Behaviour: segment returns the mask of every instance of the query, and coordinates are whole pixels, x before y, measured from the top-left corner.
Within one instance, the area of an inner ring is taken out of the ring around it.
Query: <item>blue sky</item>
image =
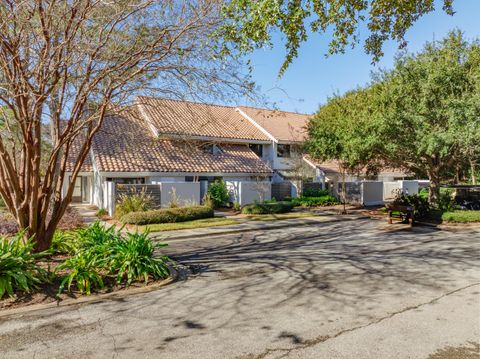
[[[371,72],[379,68],[391,68],[395,54],[398,50],[398,46],[393,40],[384,45],[384,57],[376,66],[372,65],[370,56],[365,55],[362,43],[353,50],[348,49],[346,53],[332,56],[325,58],[329,37],[315,34],[302,46],[299,52],[299,56],[288,69],[282,78],[278,80],[278,71],[284,58],[285,52],[279,36],[274,39],[274,49],[258,50],[250,57],[254,67],[253,78],[266,98],[278,108],[282,110],[309,113],[315,112],[321,104],[325,103],[328,97],[335,93],[341,93],[369,82]],[[437,5],[436,11],[423,17],[407,32],[408,50],[413,53],[422,49],[424,42],[443,38],[451,29],[458,28],[463,31],[468,39],[480,37],[480,0],[456,0],[453,5],[456,13],[453,17],[446,14],[441,9],[441,5]],[[367,33],[365,28],[360,28],[360,34],[364,38]]]

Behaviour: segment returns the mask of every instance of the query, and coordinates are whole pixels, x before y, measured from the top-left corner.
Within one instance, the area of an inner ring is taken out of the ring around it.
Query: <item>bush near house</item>
[[[266,202],[258,202],[244,206],[241,213],[250,215],[263,214],[273,214],[290,212],[294,207],[292,203],[284,201],[280,202],[272,201]]]
[[[291,199],[291,203],[295,206],[315,207],[316,206],[325,206],[332,205],[340,203],[339,202],[336,197],[329,195],[322,195],[324,196],[314,197],[307,197],[303,196]]]
[[[302,196],[305,197],[321,197],[330,195],[330,194],[329,190],[323,189],[308,188],[304,190]]]
[[[117,202],[115,212],[115,217],[119,219],[125,215],[132,212],[136,212],[147,211],[153,208],[153,198],[144,191],[138,191],[132,190],[131,193],[125,194],[121,194]]]
[[[217,208],[225,205],[229,200],[229,196],[228,189],[227,189],[225,181],[221,180],[221,181],[217,180],[209,186],[207,193],[212,201],[213,201],[213,205]]]
[[[123,216],[121,220],[124,224],[145,225],[149,224],[170,223],[181,222],[214,217],[214,211],[212,208],[205,206],[192,206],[188,207],[184,207],[163,209],[141,212],[132,212]]]

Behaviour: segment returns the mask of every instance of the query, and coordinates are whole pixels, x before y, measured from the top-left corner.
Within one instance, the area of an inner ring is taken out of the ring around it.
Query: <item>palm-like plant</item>
[[[15,291],[29,292],[44,280],[45,280],[47,272],[36,264],[35,257],[33,253],[34,241],[30,238],[25,244],[23,241],[24,232],[19,232],[13,239],[3,238],[0,239],[0,300],[6,293],[10,296],[14,296]]]

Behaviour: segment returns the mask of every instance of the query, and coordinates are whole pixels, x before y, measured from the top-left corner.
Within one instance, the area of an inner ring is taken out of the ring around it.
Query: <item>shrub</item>
[[[290,201],[296,206],[304,206],[309,207],[320,206],[324,206],[337,204],[339,203],[336,197],[329,195],[323,195],[325,196],[317,197],[306,197],[302,196],[302,197],[294,198]]]
[[[308,188],[303,191],[303,197],[321,197],[330,195],[329,191],[327,190],[311,188]]]
[[[241,206],[239,202],[237,201],[236,200],[233,204],[233,208],[235,211],[239,211],[241,210]]]
[[[221,180],[221,181],[216,180],[215,182],[210,185],[207,192],[210,196],[211,200],[212,200],[214,205],[216,208],[225,205],[229,200],[229,195],[228,190],[226,186],[225,181]]]
[[[154,243],[148,239],[148,230],[143,233],[128,233],[125,240],[116,240],[112,246],[112,253],[107,263],[112,273],[116,273],[117,277],[117,283],[121,283],[124,279],[129,286],[133,280],[141,281],[142,279],[147,283],[150,276],[156,279],[168,277],[169,273],[168,263],[172,261],[166,256],[158,257],[154,257],[154,250],[167,246],[165,243]]]
[[[132,212],[136,212],[147,211],[153,208],[153,200],[151,196],[147,194],[144,190],[141,191],[131,190],[130,193],[120,195],[116,205],[115,217],[119,219],[125,215]]]
[[[54,234],[51,245],[47,252],[50,254],[73,254],[77,252],[79,245],[76,234],[73,232],[69,232],[57,230]]]
[[[14,296],[15,291],[29,292],[44,280],[46,279],[46,271],[42,269],[36,264],[33,252],[34,243],[31,239],[24,243],[23,238],[24,232],[19,232],[13,239],[1,238],[0,241],[0,300],[6,292],[10,296]]]
[[[84,229],[75,233],[77,246],[76,254],[57,267],[56,271],[69,270],[68,274],[63,277],[59,290],[60,294],[66,287],[70,291],[74,284],[81,293],[91,294],[92,289],[104,288],[104,276],[113,275],[118,283],[124,282],[129,286],[132,281],[144,279],[147,283],[150,276],[156,279],[168,277],[169,273],[168,263],[172,262],[167,256],[153,257],[156,249],[166,246],[166,244],[154,244],[148,238],[148,231],[141,234],[128,232],[124,235],[121,230],[117,230],[114,226],[106,228],[97,222]]]
[[[268,203],[264,202],[260,203],[258,202],[256,203],[250,204],[243,207],[242,212],[244,214],[248,214],[252,215],[257,214],[273,214],[290,212],[294,205],[290,202],[273,202]]]
[[[58,294],[59,293],[63,292],[66,284],[69,292],[73,283],[75,283],[78,289],[82,293],[91,294],[91,289],[102,288],[104,287],[103,277],[101,273],[105,263],[104,259],[94,251],[82,251],[60,264],[56,269],[57,271],[68,270],[71,272],[63,278],[59,288]]]
[[[144,225],[149,224],[168,223],[183,222],[197,219],[210,218],[214,217],[214,212],[212,208],[205,206],[193,206],[189,207],[183,207],[141,212],[133,212],[126,215],[121,218],[122,222],[127,224]]]
[[[456,205],[455,200],[453,196],[453,191],[450,189],[442,189],[440,192],[440,196],[439,196],[437,205],[439,210],[446,211],[452,211],[454,210]]]
[[[393,203],[398,205],[413,206],[415,209],[414,214],[414,218],[418,219],[427,217],[430,210],[430,205],[429,207],[428,199],[424,197],[417,194],[411,195],[406,195],[402,192],[399,192],[395,198]]]
[[[208,193],[206,193],[203,199],[203,205],[210,208],[214,209],[215,207],[214,201],[212,199],[211,195]]]
[[[96,217],[98,218],[102,218],[108,216],[109,213],[108,212],[105,208],[99,208],[96,213]]]

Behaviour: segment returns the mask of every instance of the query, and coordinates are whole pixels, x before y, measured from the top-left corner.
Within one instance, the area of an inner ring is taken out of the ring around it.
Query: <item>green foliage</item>
[[[411,195],[406,195],[400,190],[394,200],[394,204],[400,205],[411,206],[415,207],[414,214],[414,218],[419,219],[427,217],[430,211],[430,206],[427,198],[424,197],[417,194]]]
[[[150,276],[156,279],[168,277],[169,273],[168,264],[172,261],[166,256],[158,257],[154,257],[154,250],[167,246],[165,243],[154,243],[148,239],[149,231],[143,233],[127,233],[125,240],[118,240],[112,243],[111,254],[107,260],[107,265],[111,273],[117,273],[117,284],[125,280],[128,286],[135,280],[137,281],[144,280],[146,284]]]
[[[453,196],[453,191],[450,189],[443,189],[440,191],[440,195],[437,204],[438,209],[442,210],[440,211],[445,211],[450,212],[454,210],[456,206],[456,204],[455,200]]]
[[[328,190],[311,188],[308,188],[303,191],[303,197],[321,197],[330,195],[330,194]]]
[[[211,218],[214,216],[214,212],[212,208],[205,206],[193,206],[189,207],[184,207],[164,209],[142,212],[133,212],[126,215],[121,218],[123,223],[141,225],[163,223],[170,223],[181,222],[205,218]]]
[[[449,211],[441,213],[441,219],[443,222],[460,223],[469,223],[480,222],[480,211],[468,210],[457,210],[453,211]]]
[[[402,47],[405,43],[404,34],[420,17],[433,11],[436,5],[432,0],[403,0],[394,2],[388,1],[324,0],[291,1],[281,0],[266,0],[262,1],[246,0],[234,0],[226,3],[224,10],[225,16],[229,19],[219,32],[226,42],[224,52],[228,53],[232,42],[235,47],[244,52],[249,52],[255,49],[271,45],[272,34],[280,32],[285,40],[286,57],[280,71],[282,74],[297,55],[301,44],[307,40],[309,32],[322,34],[331,38],[329,43],[328,54],[344,53],[349,46],[356,46],[359,42],[358,34],[361,23],[366,23],[369,33],[364,45],[365,51],[373,56],[375,62],[383,55],[382,47],[384,42],[390,39],[396,40]],[[444,0],[442,4],[445,12],[453,14],[452,4],[453,0]]]
[[[291,202],[293,205],[298,206],[314,207],[315,206],[325,206],[337,204],[339,203],[336,197],[329,195],[322,195],[324,196],[314,197],[307,197],[303,196],[295,198],[292,199]]]
[[[480,156],[480,64],[480,42],[476,40],[468,43],[459,31],[452,31],[444,40],[426,44],[421,52],[414,55],[405,52],[396,57],[394,69],[377,73],[369,87],[349,92],[342,96],[333,97],[318,112],[308,126],[309,138],[305,146],[313,158],[320,160],[336,159],[347,172],[354,173],[366,166],[374,172],[384,165],[408,170],[418,176],[428,176],[430,183],[429,200],[432,204],[437,202],[442,179],[451,178],[457,168],[469,169]]]
[[[105,260],[95,251],[86,250],[80,252],[74,256],[68,259],[57,267],[57,271],[68,270],[70,273],[63,278],[59,288],[59,293],[63,292],[66,284],[67,288],[70,292],[73,282],[80,292],[90,295],[92,289],[99,289],[104,287],[103,276],[101,272],[105,265]]]
[[[160,243],[155,244],[148,239],[148,230],[143,233],[128,233],[124,234],[113,226],[108,229],[96,222],[90,226],[75,233],[77,246],[75,254],[57,267],[57,271],[68,270],[69,272],[62,280],[59,290],[60,294],[66,287],[70,291],[73,285],[82,293],[90,294],[92,290],[103,288],[105,277],[114,276],[118,284],[123,283],[130,285],[132,281],[143,280],[147,283],[150,276],[155,279],[168,277],[169,273],[168,263],[173,263],[167,256],[155,257],[154,252],[168,244]]]
[[[73,254],[79,249],[79,244],[75,232],[69,232],[57,230],[53,236],[51,245],[48,251],[49,254]]]
[[[210,196],[210,197],[214,204],[215,208],[221,207],[227,203],[229,199],[229,194],[226,185],[225,181],[221,180],[217,180],[213,183],[209,185],[208,192],[207,192]]]
[[[147,211],[153,208],[153,201],[150,195],[149,195],[144,191],[131,191],[131,193],[125,194],[121,194],[116,204],[115,217],[119,219],[125,215],[132,212],[136,212]]]
[[[260,214],[273,214],[290,212],[293,208],[293,204],[290,202],[265,202],[259,203],[261,202],[257,202],[252,204],[247,205],[242,208],[242,213],[251,215]]]
[[[235,211],[239,211],[241,210],[241,206],[239,202],[237,201],[236,200],[233,204],[233,208]]]
[[[96,217],[99,218],[101,218],[105,216],[108,216],[108,211],[104,208],[99,208],[96,213]]]
[[[203,205],[210,208],[214,209],[215,207],[214,201],[209,193],[206,193],[203,200]]]
[[[14,296],[15,291],[29,292],[39,284],[46,279],[46,271],[39,267],[36,263],[33,253],[34,243],[32,239],[28,240],[25,244],[23,241],[24,232],[19,232],[15,237],[10,239],[6,237],[0,239],[0,300],[6,293],[10,296]]]

